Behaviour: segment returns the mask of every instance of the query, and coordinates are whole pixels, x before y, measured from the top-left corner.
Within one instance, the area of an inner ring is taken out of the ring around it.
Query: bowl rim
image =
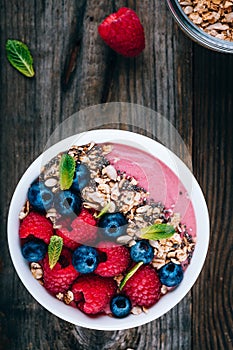
[[[167,0],[167,4],[174,18],[179,25],[183,32],[189,36],[193,40],[197,43],[205,47],[214,51],[225,53],[233,53],[233,42],[216,38],[205,32],[192,22],[189,18],[184,12],[177,0]]]
[[[204,196],[198,183],[192,173],[180,158],[167,148],[156,141],[145,136],[129,131],[114,129],[97,129],[74,135],[62,140],[49,148],[38,157],[34,161],[27,169],[21,178],[16,188],[12,197],[9,209],[7,226],[8,244],[11,258],[16,271],[20,279],[26,288],[35,300],[54,315],[73,324],[91,329],[110,331],[127,329],[140,326],[156,319],[162,316],[178,304],[192,288],[202,269],[206,258],[209,242],[209,234],[210,228],[208,211]],[[179,180],[184,184],[184,180],[188,179],[192,179],[192,193],[190,193],[190,198],[193,205],[196,218],[197,230],[197,237],[200,230],[205,233],[197,242],[191,262],[186,271],[181,285],[177,287],[174,291],[163,296],[157,304],[151,308],[147,314],[131,315],[126,318],[122,319],[111,318],[104,315],[93,318],[82,313],[78,310],[62,303],[53,296],[48,293],[32,276],[27,262],[22,257],[19,244],[18,231],[19,222],[18,218],[18,214],[26,198],[25,186],[27,190],[30,184],[39,174],[42,162],[46,162],[60,152],[66,150],[72,145],[77,143],[77,138],[80,145],[93,141],[97,143],[106,142],[123,143],[141,149],[140,147],[147,148],[150,154],[164,162],[174,173],[178,170],[174,168],[174,162],[178,164],[182,172],[182,179]],[[172,293],[172,297],[165,298]],[[172,301],[166,304],[166,300]],[[158,310],[155,309],[156,305]]]

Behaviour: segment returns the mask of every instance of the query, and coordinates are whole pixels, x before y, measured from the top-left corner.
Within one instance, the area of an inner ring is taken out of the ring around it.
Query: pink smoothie
[[[196,230],[196,223],[194,210],[191,202],[187,195],[187,191],[184,186],[172,170],[161,161],[150,154],[133,147],[114,143],[113,145],[112,143],[113,149],[107,156],[108,160],[113,164],[116,169],[125,172],[129,175],[134,177],[138,181],[138,185],[146,189],[149,193],[149,197],[153,199],[156,202],[162,202],[167,209],[171,209],[175,212],[181,213],[181,222],[187,226],[187,229],[191,231],[192,236],[195,236]]]

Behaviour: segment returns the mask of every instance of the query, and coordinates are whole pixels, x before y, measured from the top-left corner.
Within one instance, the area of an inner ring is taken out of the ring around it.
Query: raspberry
[[[110,15],[99,25],[98,30],[101,37],[105,42],[109,46],[118,53],[124,56],[129,57],[133,57],[138,55],[142,52],[145,47],[145,43],[144,30],[142,25],[136,13],[131,9],[125,7],[121,7],[117,12]]]
[[[93,216],[88,210],[84,209],[82,209],[82,210],[78,217],[71,223],[71,227],[74,229],[79,228],[81,223],[81,225],[86,224],[89,226],[94,226],[96,225],[96,221]]]
[[[85,209],[83,209],[77,218],[76,218],[72,221],[71,226],[72,230],[70,232],[66,227],[62,228],[57,231],[57,235],[58,235],[63,238],[64,247],[65,246],[73,250],[74,250],[81,244],[90,244],[94,242],[97,236],[97,232],[96,221],[93,217],[91,213],[90,213]]]
[[[78,276],[79,274],[72,265],[71,262],[72,256],[71,252],[67,249],[63,247],[59,260],[56,264],[53,269],[50,268],[49,263],[48,255],[43,259],[42,263],[43,269],[44,287],[53,294],[61,293],[67,291],[71,285]]]
[[[105,243],[100,243],[98,249],[98,250],[100,254],[100,262],[101,260],[101,255],[102,257],[106,257],[106,261],[104,258],[104,261],[99,263],[95,271],[95,273],[101,276],[106,277],[113,277],[125,272],[129,265],[130,261],[130,255],[129,251],[126,247],[122,246],[112,246],[111,242]]]
[[[137,305],[147,307],[154,305],[160,298],[161,292],[161,283],[159,279],[158,275],[155,269],[148,265],[144,265],[139,268],[136,272],[126,283],[123,289],[125,293],[130,299],[133,305]]]
[[[104,278],[100,276],[92,275],[91,274],[85,276],[83,275],[78,278],[76,284],[75,282],[72,288],[72,292],[74,293],[74,298],[77,304],[78,308],[82,311],[87,314],[96,314],[104,311],[104,310],[115,293],[117,288],[116,283],[113,279],[108,278]]]
[[[34,212],[30,212],[22,222],[21,222],[19,230],[19,235],[21,239],[27,238],[28,236],[33,235],[33,236],[42,240],[47,244],[49,244],[50,240],[50,238],[53,234],[53,227],[51,221],[44,216],[38,213]]]
[[[57,229],[56,234],[59,236],[63,239],[63,245],[66,247],[72,249],[70,250],[75,250],[76,248],[80,246],[80,245],[76,240],[75,234],[74,231],[69,231],[69,230],[65,228],[62,228],[58,230]]]

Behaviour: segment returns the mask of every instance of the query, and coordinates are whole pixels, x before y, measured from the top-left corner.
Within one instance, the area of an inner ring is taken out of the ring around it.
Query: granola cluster
[[[95,145],[87,152],[79,154],[80,146],[73,146],[68,153],[76,158],[78,155],[78,159],[89,168],[91,175],[91,180],[88,186],[82,190],[83,205],[85,208],[92,209],[99,211],[108,205],[108,212],[112,213],[118,211],[119,211],[126,215],[135,207],[137,207],[148,195],[144,189],[138,186],[138,183],[135,178],[129,176],[124,172],[117,171],[114,166],[110,164],[106,157],[107,154],[111,152],[113,146],[107,143],[106,145]]]
[[[127,234],[132,237],[132,240],[127,242],[129,246],[136,243],[136,239],[141,237],[141,229],[154,224],[168,223],[176,229],[176,233],[171,237],[167,239],[153,240],[149,240],[150,245],[154,248],[154,258],[151,265],[158,269],[164,265],[171,261],[176,264],[180,264],[189,263],[191,259],[195,246],[195,238],[188,233],[186,226],[181,224],[181,218],[179,213],[174,213],[172,209],[167,209],[160,203],[152,203],[143,205],[137,208],[134,215],[129,220],[127,231]]]
[[[185,1],[181,0],[178,0],[184,12],[189,18],[192,22],[202,29],[208,34],[222,40],[233,41],[233,1],[225,0],[189,0]]]

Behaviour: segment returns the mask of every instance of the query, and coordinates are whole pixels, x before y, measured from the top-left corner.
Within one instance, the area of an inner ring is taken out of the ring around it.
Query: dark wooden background
[[[1,160],[0,173],[1,182],[0,289],[0,349],[18,350],[119,349],[125,350],[178,349],[232,349],[232,255],[233,197],[233,55],[226,55],[209,51],[195,44],[185,36],[173,21],[164,1],[160,0],[129,1],[87,0],[29,0],[0,0],[0,48],[1,52],[0,61]],[[23,286],[13,268],[7,247],[6,224],[9,202],[17,183],[27,167],[43,150],[47,140],[57,125],[75,112],[87,106],[110,101],[120,101],[137,103],[160,112],[173,123],[186,143],[192,156],[194,173],[202,188],[208,204],[211,220],[211,238],[207,260],[200,276],[189,294],[175,308],[159,319],[146,325],[130,330],[111,332],[94,331],[74,326],[59,319],[45,310],[34,300]],[[114,54],[98,37],[97,26],[110,12],[126,5],[136,10],[145,28],[146,49],[137,59],[127,59]],[[34,58],[36,75],[34,79],[26,79],[8,64],[5,54],[5,43],[8,38],[23,40],[30,48]]]

